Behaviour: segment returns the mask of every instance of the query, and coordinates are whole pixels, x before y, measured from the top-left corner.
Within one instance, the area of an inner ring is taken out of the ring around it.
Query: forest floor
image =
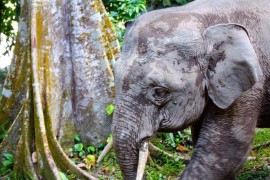
[[[177,179],[185,167],[193,152],[193,148],[191,140],[190,129],[183,130],[185,131],[174,133],[160,133],[154,138],[149,141],[153,144],[152,151],[150,147],[150,157],[145,170],[146,180],[172,180]],[[102,180],[121,180],[122,178],[118,163],[117,164],[115,153],[113,150],[109,153],[101,163],[97,164],[96,161],[103,149],[105,145],[100,145],[97,149],[93,146],[85,146],[81,141],[79,136],[75,134],[74,141],[75,143],[73,147],[69,149],[68,155],[73,162],[82,169],[92,174]],[[269,180],[270,174],[270,129],[257,129],[255,138],[253,148],[244,167],[238,172],[237,177],[238,180]],[[9,177],[16,177],[12,169],[13,167],[14,159],[11,154],[4,154],[5,160],[1,162],[0,171],[0,176],[11,174]],[[68,172],[60,172],[62,180],[77,179],[75,175]],[[107,139],[110,141],[111,137]]]
[[[193,149],[190,136],[190,129],[184,130],[186,131],[175,133],[161,133],[157,135],[157,137],[150,140],[156,147],[163,150],[151,154],[151,162],[147,163],[146,171],[145,172],[147,180],[170,180],[177,179],[185,167],[188,161],[182,159],[190,158],[192,153]],[[257,129],[252,152],[250,154],[248,160],[243,168],[238,172],[237,179],[240,180],[264,180],[270,176],[270,129]],[[99,175],[99,179],[106,180],[115,180],[122,179],[121,173],[118,165],[116,161],[116,157],[114,151],[111,152],[102,162],[98,164],[92,163],[92,167],[88,169],[92,173]],[[102,147],[95,151],[100,154]],[[164,151],[170,154],[164,155]],[[70,175],[68,179],[73,179]],[[84,159],[84,163],[86,162]]]

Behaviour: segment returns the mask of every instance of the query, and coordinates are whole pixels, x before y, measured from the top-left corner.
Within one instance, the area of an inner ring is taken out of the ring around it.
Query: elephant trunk
[[[120,166],[121,171],[124,179],[127,180],[135,180],[137,172],[139,159],[139,154],[143,154],[143,156],[147,157],[148,150],[146,140],[153,135],[154,130],[150,118],[155,109],[151,108],[147,108],[143,109],[144,110],[139,109],[139,105],[130,104],[133,102],[131,101],[125,101],[125,106],[116,106],[113,119],[113,124],[112,128],[114,149],[115,149],[117,160]],[[145,162],[144,160],[140,160],[140,162]],[[140,165],[141,168],[145,165]],[[124,104],[122,102],[117,104]]]
[[[114,148],[115,150],[118,163],[119,163],[122,174],[124,180],[135,180],[136,178],[136,174],[138,163],[138,150],[136,146],[136,142],[133,141],[137,138],[134,138],[135,134],[131,131],[127,131],[127,129],[122,129],[127,125],[120,123],[117,124],[119,125],[113,126],[113,140]]]

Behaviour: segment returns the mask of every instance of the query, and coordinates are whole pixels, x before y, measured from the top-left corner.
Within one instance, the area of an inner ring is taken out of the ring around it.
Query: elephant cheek
[[[166,109],[162,109],[160,115],[160,122],[159,126],[158,131],[161,132],[172,130],[176,128],[178,128],[179,124],[179,118],[174,118],[174,116],[172,116],[170,112]]]

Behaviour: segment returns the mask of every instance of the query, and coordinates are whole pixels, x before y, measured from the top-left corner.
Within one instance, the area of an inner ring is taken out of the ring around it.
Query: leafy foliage
[[[143,0],[103,0],[104,6],[105,4],[106,9],[109,13],[110,18],[114,25],[120,43],[122,46],[125,30],[126,30],[125,25],[127,22],[132,21],[140,14],[148,10],[160,9],[162,8],[187,4],[189,2],[190,2],[194,0],[147,0],[149,1]]]
[[[97,149],[93,146],[88,146],[88,147],[86,146],[82,143],[80,138],[78,134],[75,134],[74,139],[74,141],[75,143],[73,148],[69,149],[69,157],[71,157],[75,162],[79,162],[81,159],[82,161],[82,159],[87,157],[87,155],[91,154],[95,154],[96,150]],[[78,159],[79,161],[77,161]]]
[[[113,104],[109,104],[108,106],[107,104],[106,111],[108,115],[112,115],[114,111],[114,105]]]
[[[81,143],[80,137],[77,135],[75,135],[74,140],[75,144],[71,151],[70,158],[78,165],[85,164],[80,168],[85,168],[85,170],[96,173],[100,175],[99,179],[108,179],[108,177],[115,179],[122,179],[122,177],[119,166],[116,160],[116,156],[114,151],[110,152],[100,164],[95,164],[96,157],[100,154],[104,147],[104,145],[101,145],[97,148],[91,146],[87,147]],[[185,162],[178,158],[172,158],[159,153],[152,156],[153,163],[148,162],[145,173],[147,175],[147,179],[152,180],[161,180],[174,179],[178,177],[181,172],[185,167]],[[191,140],[191,134],[190,129],[186,129],[180,132],[170,133],[159,133],[155,139],[151,139],[152,143],[163,150],[171,154],[177,154],[188,153],[179,149],[179,145],[187,148],[190,155],[192,151]],[[258,158],[258,159],[247,162],[245,167],[241,171],[238,176],[238,179],[243,180],[253,179],[265,179],[265,177],[269,176],[270,172],[264,165],[266,164],[261,160],[264,156],[269,157],[270,147],[263,147],[255,154]],[[260,129],[256,135],[255,140],[255,145],[262,144],[268,141],[268,137],[270,136],[270,129]],[[65,179],[66,176],[69,179],[76,179],[73,174],[68,175],[67,171],[61,179]],[[111,141],[112,136],[110,135],[107,141]],[[80,156],[80,152],[84,152],[84,156]]]
[[[191,145],[192,145],[191,138],[191,131],[189,127],[188,129],[182,130],[184,131],[180,131],[173,133],[160,133],[156,136],[161,139],[160,142],[162,142],[156,145],[163,149],[165,148],[170,150],[173,151],[177,150],[182,152],[185,151],[185,152],[189,150],[183,150],[187,148],[184,147],[192,148]]]
[[[147,5],[149,10],[158,9],[169,7],[176,6],[184,5],[194,0],[148,0],[147,3]]]
[[[243,174],[238,177],[238,180],[265,180],[267,176],[268,177],[270,174],[270,170],[266,167],[262,167],[256,170],[249,171]]]
[[[114,25],[120,44],[122,44],[125,31],[125,23],[129,21],[133,21],[140,13],[146,11],[146,0],[103,0],[104,6],[105,4],[106,9],[109,13],[109,16]]]
[[[183,161],[178,159],[170,159],[162,155],[161,154],[159,159],[153,159],[154,163],[151,163],[147,165],[145,173],[146,173],[147,177],[147,179],[152,180],[159,180],[176,179],[184,168],[185,166]],[[160,168],[161,167],[163,168]]]
[[[0,126],[0,131],[4,133],[0,134],[0,142],[3,140],[8,132],[6,128],[6,126],[8,123],[8,121],[7,121]]]
[[[19,14],[20,10],[20,6],[19,5],[18,0],[1,0],[0,3],[0,25],[1,23],[0,30],[0,35],[3,34],[7,36],[7,48],[4,54],[6,54],[10,51],[12,47],[15,43],[15,39],[16,33],[12,30],[14,30],[12,24],[13,21],[18,21]],[[0,38],[0,44],[1,42],[1,36]]]
[[[14,158],[13,155],[12,155],[8,153],[4,153],[4,155],[3,153],[4,159],[1,164],[0,171],[0,176],[4,176],[12,172],[14,162]]]
[[[61,180],[67,180],[76,179],[76,175],[74,174],[69,174],[69,172],[64,173],[64,172],[59,171],[59,173]]]
[[[259,146],[259,148],[253,149],[250,155],[248,155],[256,159],[247,161],[244,167],[240,170],[238,178],[240,180],[251,180],[255,179],[258,180],[262,180],[266,179],[266,177],[270,176],[270,171],[269,167],[270,161],[269,156],[270,158],[270,146],[263,146],[263,144],[269,142],[270,133],[270,129],[269,128],[265,128],[263,129],[257,129],[257,131],[256,135],[254,139],[254,146]]]
[[[61,178],[61,180],[68,180],[68,178],[65,173],[64,173],[60,171],[59,173]]]

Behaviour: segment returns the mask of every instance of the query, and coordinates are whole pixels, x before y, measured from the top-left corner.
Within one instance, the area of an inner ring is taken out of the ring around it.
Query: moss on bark
[[[8,132],[0,146],[0,159],[5,152],[15,156],[13,170],[17,177],[25,177],[29,179],[61,179],[59,172],[68,172],[76,175],[76,179],[96,179],[93,176],[77,167],[64,152],[74,144],[73,138],[77,128],[83,141],[89,144],[100,133],[101,135],[95,143],[105,141],[110,130],[110,122],[105,110],[107,103],[113,99],[113,73],[112,66],[120,51],[115,33],[100,0],[95,0],[84,2],[60,0],[48,0],[44,1],[38,0],[24,0],[21,5],[21,17],[19,23],[19,31],[15,48],[15,53],[8,76],[5,83],[3,95],[0,101],[0,125],[7,124]],[[91,94],[83,88],[85,84],[95,89]],[[81,68],[85,69],[86,78],[81,78]],[[90,31],[90,36],[82,31]],[[90,104],[92,109],[89,117],[89,108]],[[88,124],[93,124],[93,126],[84,126]],[[86,18],[89,13],[91,17]],[[80,8],[78,12],[77,6]]]

